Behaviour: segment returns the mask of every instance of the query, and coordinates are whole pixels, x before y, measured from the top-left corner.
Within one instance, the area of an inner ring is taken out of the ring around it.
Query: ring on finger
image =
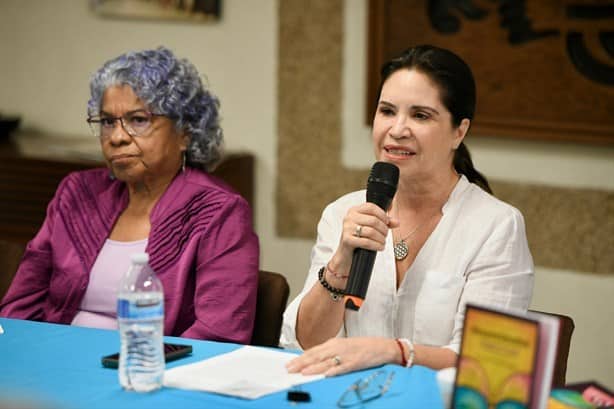
[[[363,237],[361,235],[363,226],[361,225],[357,225],[355,229],[354,236],[359,238]]]
[[[341,363],[341,357],[339,355],[335,355],[332,359],[335,366],[339,366]]]

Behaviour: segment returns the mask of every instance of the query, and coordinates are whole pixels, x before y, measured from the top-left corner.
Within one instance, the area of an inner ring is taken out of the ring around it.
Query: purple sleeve
[[[196,320],[181,336],[185,337],[248,344],[251,339],[255,315],[259,259],[259,246],[258,239],[252,227],[251,209],[244,199],[236,197],[226,203],[215,216],[205,234],[200,240],[196,262],[196,284],[194,304]]]

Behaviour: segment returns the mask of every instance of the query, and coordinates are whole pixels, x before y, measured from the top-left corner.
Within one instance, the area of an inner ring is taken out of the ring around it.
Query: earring
[[[182,154],[182,164],[181,171],[184,172],[185,172],[186,162],[186,151],[183,151]]]
[[[115,180],[116,178],[112,170],[110,169],[109,168],[109,172],[108,176],[110,180]]]

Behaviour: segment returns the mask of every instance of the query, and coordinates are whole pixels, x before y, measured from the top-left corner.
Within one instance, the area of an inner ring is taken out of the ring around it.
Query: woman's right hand
[[[397,226],[398,222],[389,218],[386,212],[373,203],[365,203],[349,209],[344,217],[339,245],[336,251],[329,260],[324,271],[324,277],[328,285],[340,290],[346,288],[351,266],[354,249],[361,248],[377,251],[384,249],[388,229]],[[343,318],[346,310],[343,302],[338,302],[338,298],[331,298],[325,286],[316,282],[300,303],[296,320],[296,338],[303,349],[313,347],[335,337],[343,324]],[[357,226],[361,226],[359,236]]]
[[[369,250],[380,251],[384,249],[386,237],[390,228],[397,227],[399,223],[396,219],[389,217],[385,211],[375,204],[367,202],[350,208],[344,218],[342,232],[339,245],[337,250],[329,262],[326,274],[327,281],[332,285],[338,288],[345,288],[351,265],[354,248],[361,248]]]

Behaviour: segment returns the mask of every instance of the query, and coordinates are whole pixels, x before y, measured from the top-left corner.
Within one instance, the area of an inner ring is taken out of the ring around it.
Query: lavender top
[[[131,254],[144,252],[147,244],[147,239],[135,241],[123,242],[107,239],[98,255],[90,273],[90,279],[84,296],[76,314],[70,325],[110,329],[118,329],[117,314],[117,295],[121,280],[131,266]]]
[[[259,255],[258,239],[252,228],[251,210],[245,200],[216,178],[197,170],[188,168],[174,179],[150,214],[151,228],[146,250],[150,255],[150,263],[164,286],[165,308],[164,335],[242,343],[248,343],[251,338],[255,313]],[[77,313],[87,289],[93,265],[115,222],[128,203],[128,193],[125,183],[109,179],[107,169],[93,169],[70,174],[62,181],[48,207],[46,218],[39,232],[28,245],[12,284],[0,305],[0,316],[69,324]]]

